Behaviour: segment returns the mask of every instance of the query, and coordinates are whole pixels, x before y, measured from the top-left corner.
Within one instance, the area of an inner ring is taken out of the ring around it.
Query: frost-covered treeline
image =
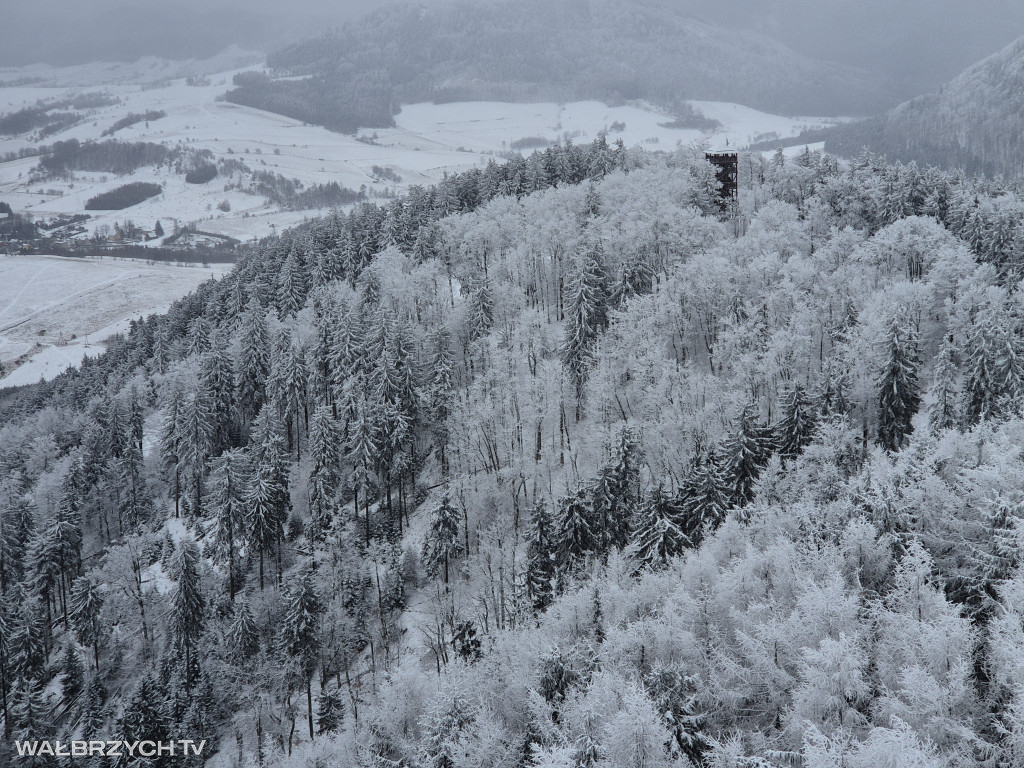
[[[847,166],[813,152],[792,160],[743,156],[739,215],[720,220],[713,171],[698,152],[650,155],[597,141],[461,174],[380,207],[366,204],[259,243],[227,278],[206,284],[163,315],[140,321],[101,358],[4,401],[0,431],[0,686],[6,732],[16,738],[207,738],[211,765],[478,766],[1012,766],[1024,759],[1024,611],[1018,525],[1024,513],[1024,335],[1019,273],[1024,247],[1021,205],[1008,187],[862,157]]]

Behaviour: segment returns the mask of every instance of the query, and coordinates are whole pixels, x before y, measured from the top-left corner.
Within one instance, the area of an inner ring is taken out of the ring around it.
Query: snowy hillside
[[[826,147],[830,153],[852,156],[866,148],[895,160],[949,168],[961,168],[969,173],[1018,178],[1024,177],[1024,143],[1021,132],[1021,116],[1024,109],[1024,37],[972,66],[936,91],[908,101],[879,116],[850,124],[829,132]]]

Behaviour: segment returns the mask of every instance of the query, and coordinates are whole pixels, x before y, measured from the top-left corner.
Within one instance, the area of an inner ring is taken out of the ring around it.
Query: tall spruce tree
[[[917,412],[921,401],[918,376],[919,364],[916,336],[905,319],[898,312],[886,323],[885,354],[878,382],[879,423],[878,430],[879,443],[887,450],[894,451],[902,446],[906,437],[912,430],[912,419]]]
[[[600,533],[599,551],[603,557],[612,549],[621,549],[627,545],[630,537],[630,524],[640,500],[640,481],[639,474],[642,457],[637,436],[632,429],[624,429],[620,437],[614,460],[600,469],[591,490],[594,519]]]
[[[811,441],[816,424],[816,417],[812,402],[801,385],[797,384],[784,392],[780,400],[780,418],[773,428],[776,450],[784,460],[790,460],[798,456]]]
[[[436,333],[430,369],[432,374],[430,382],[429,399],[429,416],[434,439],[439,451],[442,473],[447,475],[448,469],[447,455],[448,429],[448,420],[453,408],[455,399],[453,366],[451,357],[449,333],[442,327]]]
[[[345,704],[340,691],[324,689],[317,700],[317,730],[319,734],[332,733],[339,729],[345,714]]]
[[[366,401],[360,397],[356,404],[354,417],[350,427],[348,444],[346,454],[352,464],[353,504],[354,517],[359,518],[359,499],[363,500],[365,516],[364,522],[365,544],[369,546],[371,530],[369,494],[368,489],[374,468],[377,463],[377,447]]]
[[[314,721],[311,685],[317,662],[321,643],[320,630],[321,616],[324,609],[314,586],[311,574],[307,569],[289,585],[285,598],[285,611],[282,624],[280,640],[282,651],[296,662],[299,673],[302,677],[306,692],[309,735],[312,740],[314,736]]]
[[[706,531],[715,529],[724,521],[729,504],[728,485],[722,473],[718,456],[714,448],[709,448],[698,454],[681,490],[679,501],[683,511],[680,527],[693,546],[698,546]]]
[[[957,364],[955,348],[952,335],[944,340],[935,363],[932,376],[932,385],[929,398],[930,402],[928,411],[930,427],[934,430],[953,429],[963,424],[963,405],[959,382],[959,368]]]
[[[284,441],[270,407],[265,407],[257,419],[251,450],[250,463],[254,468],[246,496],[246,503],[251,542],[259,554],[259,571],[260,589],[265,588],[264,563],[266,555],[276,550],[279,558],[285,522],[290,505],[290,500]]]
[[[193,517],[200,517],[203,513],[202,503],[205,478],[216,432],[215,417],[210,400],[202,389],[198,389],[186,397],[178,413],[178,463],[183,484],[186,511]]]
[[[692,547],[693,543],[683,530],[683,521],[685,513],[675,495],[668,493],[661,485],[650,493],[638,511],[634,535],[630,547],[631,554],[639,569],[645,568],[656,569],[665,565],[669,559],[678,556],[685,550]]]
[[[423,546],[422,556],[424,565],[433,577],[443,573],[445,583],[449,584],[450,562],[460,557],[464,552],[459,526],[460,517],[458,511],[451,502],[450,495],[445,492],[440,502],[431,512],[429,528]]]
[[[247,600],[240,600],[235,605],[234,615],[228,631],[227,639],[229,648],[234,658],[240,662],[246,662],[259,651],[259,629]]]
[[[764,465],[770,456],[771,445],[770,436],[766,427],[759,422],[753,408],[745,408],[724,447],[724,470],[730,505],[743,506],[753,500],[755,484]]]
[[[103,598],[100,591],[99,585],[86,575],[75,580],[72,586],[71,595],[71,608],[72,626],[80,642],[92,649],[95,669],[99,670],[99,650],[104,628],[99,615],[103,605]]]
[[[153,674],[149,674],[141,680],[135,690],[125,703],[123,713],[119,721],[120,740],[129,743],[141,741],[166,742],[171,738],[171,723],[166,713],[166,699],[165,688]]]
[[[93,675],[85,688],[79,721],[82,738],[89,740],[99,736],[107,718],[107,709],[105,705],[107,697],[107,692],[100,679],[100,675]]]
[[[313,464],[310,472],[308,485],[309,495],[310,524],[306,532],[311,541],[320,542],[332,524],[334,498],[338,487],[340,467],[342,438],[337,423],[334,419],[330,407],[320,406],[314,412],[310,427],[310,452]]]
[[[967,418],[971,423],[999,416],[1008,407],[1017,405],[1024,391],[1024,321],[1004,290],[1000,288],[990,290],[974,315],[963,341],[964,396]]]
[[[251,469],[246,453],[240,449],[232,449],[212,461],[207,502],[215,522],[212,539],[211,554],[215,562],[225,564],[227,568],[229,598],[233,600],[237,590],[240,566],[240,552],[247,542],[246,529],[247,510],[246,505]]]
[[[541,612],[553,601],[557,566],[557,547],[555,523],[545,499],[541,498],[532,508],[529,520],[527,535],[527,559],[526,587],[534,612]]]
[[[61,661],[61,694],[63,699],[68,702],[74,701],[82,691],[84,684],[84,668],[78,653],[73,644],[69,643],[65,648]]]
[[[210,455],[217,455],[232,443],[234,430],[235,399],[233,372],[228,354],[227,343],[222,333],[218,332],[213,335],[210,351],[202,356],[199,380],[199,387],[203,392],[205,401],[208,405],[212,427],[212,433],[210,437]]]
[[[163,408],[161,418],[160,445],[160,454],[163,466],[168,475],[174,502],[174,510],[176,519],[180,514],[181,480],[181,471],[179,462],[181,451],[181,434],[179,430],[179,424],[182,417],[184,399],[182,389],[178,384],[173,383]]]
[[[305,301],[308,290],[308,283],[307,266],[298,247],[292,246],[279,272],[277,290],[277,302],[283,318],[296,314],[302,307]]]
[[[265,401],[266,382],[270,374],[270,358],[271,354],[269,332],[266,320],[266,313],[257,299],[252,297],[241,320],[237,345],[238,355],[235,362],[235,383],[239,413],[244,423],[248,424],[251,419],[256,416]]]
[[[494,308],[493,296],[488,282],[484,279],[479,281],[477,285],[470,291],[468,302],[467,329],[469,341],[479,340],[489,332],[494,320],[493,314]]]
[[[575,492],[559,500],[558,531],[558,565],[561,572],[572,571],[576,565],[598,550],[602,536],[599,523],[595,518],[592,502],[586,489],[582,487]]]
[[[169,624],[178,652],[184,655],[185,677],[186,688],[190,688],[195,681],[194,670],[195,652],[196,646],[205,628],[205,600],[200,579],[199,564],[200,557],[197,545],[190,539],[186,538],[181,541],[178,552],[173,564],[171,575],[176,584],[172,596]]]
[[[580,414],[585,386],[593,360],[593,351],[598,335],[608,324],[608,299],[607,276],[600,262],[591,253],[584,253],[580,258],[576,271],[567,287],[566,306],[566,321],[562,354],[562,359],[574,388],[577,402],[577,418]]]

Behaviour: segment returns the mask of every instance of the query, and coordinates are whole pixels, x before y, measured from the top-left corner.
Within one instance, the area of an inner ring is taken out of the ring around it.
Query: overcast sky
[[[750,29],[769,35],[804,55],[882,71],[912,94],[936,87],[959,71],[1024,34],[1024,0],[646,0],[653,3],[670,4],[688,14],[726,27]],[[0,0],[7,8],[0,17],[0,66],[42,61],[59,65],[102,57],[130,60],[146,53],[181,58],[210,55],[231,42],[265,52],[302,37],[309,36],[398,0],[135,0]],[[426,0],[426,5],[446,0]]]

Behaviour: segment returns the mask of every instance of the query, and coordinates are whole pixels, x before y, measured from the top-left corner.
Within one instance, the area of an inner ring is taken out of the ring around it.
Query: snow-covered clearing
[[[182,266],[113,258],[87,259],[46,256],[0,256],[0,360],[10,373],[0,381],[0,387],[19,386],[50,378],[81,361],[84,356],[100,354],[104,348],[101,342],[112,334],[126,331],[131,319],[166,310],[172,302],[208,279],[223,274],[230,266],[217,264],[207,269],[198,265]],[[14,360],[28,357],[20,366],[14,367]]]
[[[396,118],[397,130],[362,131],[363,135],[376,133],[380,142],[397,142],[415,149],[425,140],[437,147],[457,147],[472,152],[499,152],[514,149],[513,142],[526,138],[541,138],[551,142],[567,136],[577,143],[592,141],[604,130],[610,142],[620,139],[628,146],[640,145],[652,150],[671,150],[678,146],[706,141],[711,149],[738,148],[763,139],[765,134],[774,133],[780,138],[796,136],[805,128],[818,128],[836,121],[828,118],[776,116],[734,103],[693,101],[692,105],[707,117],[718,121],[722,126],[712,131],[671,127],[673,118],[655,107],[643,104],[611,107],[596,100],[563,104],[551,103],[521,104],[498,102],[423,103],[405,106]]]

